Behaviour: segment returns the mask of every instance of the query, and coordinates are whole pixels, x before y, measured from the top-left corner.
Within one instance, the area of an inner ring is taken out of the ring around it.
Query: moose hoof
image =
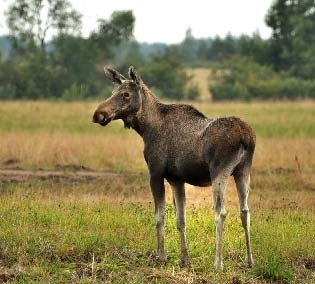
[[[254,263],[253,259],[251,257],[249,260],[248,258],[246,262],[248,267],[251,268],[253,267]]]
[[[161,255],[163,256],[159,255],[157,258],[157,262],[160,264],[162,264],[162,265],[166,263],[167,259],[165,255]]]
[[[180,267],[185,268],[190,268],[191,266],[191,262],[190,258],[185,258],[181,260]]]

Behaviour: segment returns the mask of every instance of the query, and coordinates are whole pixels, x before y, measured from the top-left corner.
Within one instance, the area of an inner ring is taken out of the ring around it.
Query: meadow
[[[224,271],[217,273],[213,269],[215,232],[211,188],[187,187],[187,238],[193,265],[189,270],[180,268],[180,255],[179,238],[175,224],[175,217],[170,190],[167,184],[167,202],[166,245],[168,260],[164,265],[157,264],[155,256],[156,241],[153,208],[146,167],[143,157],[143,142],[134,131],[124,129],[121,122],[115,121],[105,128],[90,122],[97,102],[56,102],[6,101],[0,103],[0,282],[15,283],[264,283],[272,282],[295,283],[315,283],[315,157],[315,101],[294,102],[216,103],[198,103],[194,105],[209,117],[230,116],[239,116],[252,125],[257,135],[257,145],[251,179],[250,207],[252,215],[252,242],[255,267],[249,270],[244,264],[245,250],[243,232],[239,218],[238,203],[234,182],[230,181],[226,195],[228,215],[224,240]],[[48,173],[39,177],[35,173]],[[18,178],[13,173],[20,173]]]

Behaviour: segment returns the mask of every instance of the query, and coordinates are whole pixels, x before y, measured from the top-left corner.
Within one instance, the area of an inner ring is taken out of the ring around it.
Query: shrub
[[[200,96],[200,92],[198,87],[195,85],[190,85],[187,89],[185,93],[185,98],[188,100],[195,100]]]
[[[209,87],[214,100],[237,100],[266,99],[287,99],[292,100],[302,98],[315,98],[315,81],[308,80],[292,77],[288,77],[288,75],[276,73],[269,67],[260,65],[249,58],[239,57],[235,57],[221,63],[216,69],[214,73],[216,83]]]
[[[10,84],[7,84],[3,86],[0,86],[0,97],[1,101],[3,99],[14,99],[16,96],[16,88]]]

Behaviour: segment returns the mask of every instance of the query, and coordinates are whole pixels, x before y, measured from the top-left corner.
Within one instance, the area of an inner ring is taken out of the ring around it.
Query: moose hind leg
[[[226,216],[227,215],[224,203],[224,194],[228,179],[228,177],[222,176],[221,177],[217,177],[213,182],[213,195],[215,215],[216,233],[216,249],[214,266],[215,270],[222,270],[223,268],[222,254],[223,240],[224,228]]]
[[[165,209],[165,191],[164,182],[163,178],[157,178],[151,177],[150,180],[150,185],[154,201],[155,207],[155,217],[157,234],[158,250],[157,248],[158,258],[159,262],[165,262],[166,258],[164,246],[164,231]]]
[[[187,248],[186,235],[186,214],[185,209],[186,201],[184,184],[183,183],[179,183],[175,184],[173,183],[171,184],[173,193],[174,203],[176,210],[176,224],[180,235],[181,251],[181,266],[185,267],[190,266],[191,262],[189,256]]]
[[[249,191],[250,175],[248,174],[244,174],[240,173],[242,174],[234,174],[234,177],[238,193],[239,200],[240,204],[240,215],[245,235],[246,247],[247,255],[246,260],[248,267],[252,267],[253,263],[252,252],[251,254],[250,237],[250,214],[248,204],[248,195]]]

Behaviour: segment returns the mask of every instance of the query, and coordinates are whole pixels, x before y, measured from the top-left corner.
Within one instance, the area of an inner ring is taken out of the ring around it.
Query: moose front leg
[[[164,230],[165,208],[165,192],[164,181],[163,177],[151,175],[150,180],[150,185],[154,201],[155,207],[155,217],[157,234],[158,250],[157,248],[158,256],[158,260],[161,262],[165,262],[166,258],[164,246]]]

